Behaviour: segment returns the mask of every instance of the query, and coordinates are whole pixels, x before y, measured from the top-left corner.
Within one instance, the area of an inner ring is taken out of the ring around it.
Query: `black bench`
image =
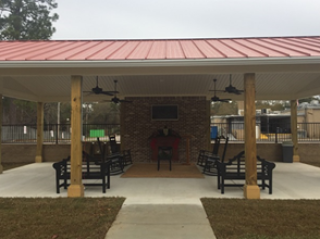
[[[216,161],[218,172],[218,189],[220,189],[222,195],[224,192],[224,187],[236,187],[243,186],[245,183],[237,183],[239,184],[231,183],[226,183],[225,180],[245,180],[245,160],[244,155],[245,157],[244,150],[225,163],[218,161]],[[257,156],[257,174],[258,186],[263,188],[261,189],[269,188],[269,194],[272,194],[272,172],[275,167],[275,164],[267,161]]]
[[[92,158],[87,154],[83,152],[82,173],[82,180],[101,180],[100,182],[94,183],[84,183],[85,186],[102,186],[102,192],[104,193],[106,192],[106,188],[110,189],[110,167],[111,161],[100,162]],[[56,179],[56,192],[60,194],[60,187],[63,187],[65,190],[70,184],[70,168],[71,170],[70,161],[70,157],[67,158],[53,164],[53,168],[55,169]]]
[[[118,147],[115,140],[115,137],[109,136],[110,141],[111,153],[110,155],[110,153],[107,144],[102,144],[98,136],[97,140],[100,152],[101,152],[100,155],[88,155],[88,157],[95,158],[97,158],[96,157],[102,161],[109,161],[111,162],[110,167],[110,175],[116,175],[121,174],[124,172],[123,170],[125,166],[132,164],[131,151],[130,149],[124,150],[121,153],[118,149]]]

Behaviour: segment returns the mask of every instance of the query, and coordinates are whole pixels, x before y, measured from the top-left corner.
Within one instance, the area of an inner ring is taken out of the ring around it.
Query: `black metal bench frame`
[[[229,137],[223,138],[225,137],[220,137],[219,144],[221,143],[221,139],[225,139],[225,142],[223,151],[221,159],[220,157],[217,153],[213,153],[211,156],[207,151],[206,154],[207,157],[205,161],[205,165],[203,167],[203,174],[210,176],[217,176],[216,162],[217,161],[225,162],[224,161],[224,160],[226,153],[227,148],[229,140]],[[215,171],[212,171],[212,169],[216,169]]]
[[[110,169],[111,161],[102,162],[98,162],[92,161],[87,156],[83,157],[86,159],[82,164],[82,180],[101,180],[101,182],[93,183],[84,183],[85,186],[102,186],[102,192],[106,194],[106,189],[110,189]],[[65,190],[70,184],[70,168],[71,170],[70,161],[70,157],[67,158],[53,164],[53,168],[55,169],[56,183],[56,191],[59,195],[60,189],[62,186]]]
[[[226,183],[225,180],[245,180],[246,174],[245,176],[245,171],[244,150],[225,163],[218,161],[216,161],[218,172],[218,178],[217,176],[218,184],[218,189],[220,189],[222,194],[224,194],[224,187],[240,187],[244,185],[243,183]],[[266,187],[269,188],[269,194],[272,194],[272,172],[275,167],[275,164],[264,159],[262,159],[257,155],[257,178],[258,182],[258,186],[264,190]]]
[[[220,145],[220,141],[222,137],[216,137],[214,141],[215,141],[214,145],[213,146],[213,150],[211,151],[205,150],[201,150],[200,149],[198,158],[197,162],[197,165],[203,167],[206,165],[206,160],[207,162],[208,157],[218,156],[219,149]]]
[[[125,166],[129,165],[133,163],[131,155],[131,151],[130,149],[119,151],[117,149],[115,138],[114,136],[109,136],[110,141],[111,153],[112,154],[108,154],[105,147],[102,147],[99,137],[97,137],[98,146],[101,153],[100,158],[101,161],[109,161],[111,162],[110,169],[110,175],[115,175],[122,174]],[[89,155],[89,157],[94,157],[90,155]]]

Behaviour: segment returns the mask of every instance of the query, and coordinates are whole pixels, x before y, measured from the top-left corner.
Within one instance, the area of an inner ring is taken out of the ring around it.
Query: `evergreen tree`
[[[237,101],[231,101],[230,103],[222,102],[215,102],[212,104],[211,105],[211,115],[236,115],[238,111]]]
[[[50,15],[50,11],[57,8],[57,3],[53,0],[0,0],[0,40],[16,40],[39,39],[43,40],[45,39],[49,39],[55,31],[55,28],[51,24],[58,19],[58,15],[55,13]]]
[[[314,96],[312,97],[301,99],[298,100],[299,103],[304,103],[305,102],[309,103],[314,100],[318,100],[320,99]]]
[[[55,31],[55,28],[51,24],[58,19],[58,14],[50,14],[49,12],[58,7],[54,0],[0,0],[0,40],[24,40],[49,39]],[[3,124],[15,124],[36,123],[36,103],[4,97],[3,100]],[[46,104],[45,109],[46,115],[51,112],[51,105]],[[45,119],[49,121],[48,116]]]

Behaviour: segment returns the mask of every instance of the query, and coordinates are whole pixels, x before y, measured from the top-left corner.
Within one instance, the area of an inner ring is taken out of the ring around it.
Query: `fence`
[[[13,143],[35,143],[37,138],[37,125],[2,125],[2,142]],[[292,139],[290,125],[286,124],[256,124],[256,138],[258,142],[274,142],[276,143]],[[117,141],[120,141],[120,125],[100,124],[83,124],[83,141],[94,141],[98,136],[102,140],[107,139],[107,135],[116,135]],[[70,143],[71,128],[69,124],[51,124],[44,126],[43,137],[43,141],[47,143],[53,143],[57,144]],[[244,123],[218,123],[211,125],[211,138],[222,135],[229,138],[230,141],[244,141]],[[320,123],[297,123],[298,141],[320,141]]]
[[[2,142],[13,143],[35,143],[37,139],[37,125],[2,125]],[[84,124],[82,129],[83,133],[83,141],[90,141],[94,140],[98,137],[102,139],[106,139],[108,135],[116,135],[118,140],[120,136],[120,125],[100,124]],[[71,129],[70,124],[50,124],[44,126],[43,137],[43,142],[50,143],[61,144],[66,143],[70,143]]]
[[[293,139],[292,138],[290,125],[286,124],[281,124],[256,124],[256,138],[258,142],[273,142],[277,143]],[[214,138],[214,136],[220,136],[222,135],[229,138],[230,141],[244,141],[244,134],[245,132],[244,127],[244,123],[217,123],[211,125],[211,138]],[[298,141],[320,141],[320,123],[298,123],[297,126]]]

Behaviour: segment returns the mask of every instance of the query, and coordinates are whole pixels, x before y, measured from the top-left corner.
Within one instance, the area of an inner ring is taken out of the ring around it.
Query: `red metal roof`
[[[84,61],[88,60],[93,61],[116,60],[161,60],[206,59],[256,58],[287,57],[320,57],[320,36],[314,37],[285,37],[263,38],[245,38],[223,39],[189,39],[155,40],[83,40],[61,41],[0,41],[0,61]]]

